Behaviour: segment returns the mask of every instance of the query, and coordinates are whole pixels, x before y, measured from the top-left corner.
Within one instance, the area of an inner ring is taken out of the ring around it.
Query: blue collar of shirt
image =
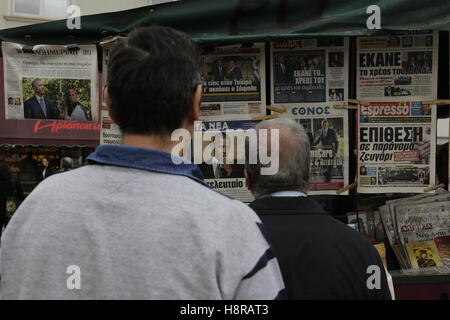
[[[183,163],[179,165],[173,163],[172,158],[172,154],[159,150],[135,147],[131,146],[113,145],[103,145],[96,148],[95,152],[89,155],[87,159],[90,163],[104,164],[145,170],[168,174],[180,175],[188,177],[201,184],[206,185],[203,179],[202,173],[196,164],[188,163]],[[183,162],[188,162],[185,158]]]

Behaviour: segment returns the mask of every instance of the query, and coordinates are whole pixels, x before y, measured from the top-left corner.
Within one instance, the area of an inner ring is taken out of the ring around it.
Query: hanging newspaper
[[[348,138],[348,110],[335,109],[334,105],[348,99],[348,69],[349,53],[348,38],[335,37],[333,38],[311,39],[296,40],[272,43],[271,50],[271,89],[272,105],[286,110],[285,114],[279,115],[295,119],[305,128],[310,141],[311,153],[311,161],[310,194],[335,194],[337,190],[348,184],[349,157]],[[348,194],[347,190],[342,195]]]
[[[254,117],[266,114],[265,87],[265,63],[264,44],[259,44],[246,48],[234,46],[221,47],[217,47],[212,50],[203,49],[200,53],[203,85],[203,94],[201,108],[201,116],[202,120],[221,120],[225,119],[246,120],[250,119]]]
[[[248,137],[247,130],[254,128],[258,121],[239,121],[220,121],[196,122],[193,140],[194,150],[194,162],[199,165],[204,177],[205,181],[211,188],[228,196],[244,202],[252,202],[254,198],[251,193],[246,187],[244,174],[245,162],[245,138]],[[256,133],[253,129],[248,132],[252,132]]]
[[[438,32],[418,31],[371,37],[361,37],[357,39],[357,96],[359,100],[369,102],[371,105],[360,105],[358,111],[358,192],[365,193],[394,192],[422,192],[425,188],[435,184],[436,116],[436,106],[421,102],[436,99],[437,93],[437,74]]]
[[[98,121],[97,60],[97,51],[95,45],[80,46],[71,48],[57,45],[38,45],[28,48],[18,43],[3,42],[2,47],[4,70],[5,98],[5,119],[39,119],[75,121],[79,122]]]
[[[436,108],[425,105],[418,101],[406,102],[379,102],[368,105],[360,105],[358,109],[358,192],[365,193],[396,192],[422,192],[426,188],[435,185],[436,115]]]
[[[437,92],[438,32],[418,31],[414,32],[398,33],[384,36],[366,37],[358,37],[357,42],[358,51],[357,60],[357,96],[359,100],[368,101],[431,100],[436,99]]]
[[[125,38],[121,37],[116,37],[105,41],[104,40],[101,44],[103,51],[103,55],[102,59],[103,63],[102,82],[102,91],[103,95],[101,98],[102,101],[101,106],[101,124],[102,124],[100,136],[100,145],[109,144],[120,145],[122,140],[122,134],[117,124],[113,122],[110,116],[108,108],[104,100],[104,96],[106,92],[107,88],[107,79],[108,69],[110,54],[117,44]]]

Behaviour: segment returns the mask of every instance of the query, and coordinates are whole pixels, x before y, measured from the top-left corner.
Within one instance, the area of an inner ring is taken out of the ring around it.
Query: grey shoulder
[[[199,186],[204,189],[201,194],[203,198],[204,197],[216,205],[216,206],[222,210],[218,211],[226,211],[229,216],[233,216],[241,220],[248,219],[254,221],[259,220],[255,212],[246,204],[238,200],[229,197],[209,188],[208,186]]]

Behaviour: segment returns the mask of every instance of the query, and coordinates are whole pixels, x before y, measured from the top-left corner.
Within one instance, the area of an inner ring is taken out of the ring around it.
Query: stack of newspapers
[[[440,188],[436,193],[431,194],[427,193],[406,198],[391,200],[387,201],[385,205],[379,208],[380,215],[382,220],[387,238],[397,257],[402,269],[413,269],[450,266],[450,193]]]

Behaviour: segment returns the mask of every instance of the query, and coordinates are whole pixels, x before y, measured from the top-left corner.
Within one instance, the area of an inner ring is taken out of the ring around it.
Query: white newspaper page
[[[204,177],[206,183],[213,189],[228,196],[244,202],[250,202],[254,200],[253,196],[246,186],[244,173],[245,163],[245,141],[247,130],[255,127],[258,121],[242,120],[236,121],[211,121],[197,122],[195,128],[193,143],[194,162],[199,165]]]
[[[310,141],[311,155],[310,194],[335,194],[337,190],[349,184],[348,172],[349,168],[348,123],[348,111],[336,109],[332,105],[344,103],[348,97],[348,83],[349,49],[348,38],[340,37],[327,38],[293,40],[271,43],[271,88],[272,106],[287,110],[285,114],[271,112],[280,116],[294,119],[304,127]],[[341,195],[348,195],[347,191]]]
[[[399,193],[422,192],[428,187],[435,185],[436,128],[436,106],[424,105],[419,101],[406,101],[404,102],[377,102],[359,106],[358,113],[358,192],[367,193],[395,192]]]
[[[236,120],[248,120],[258,116],[266,114],[265,65],[265,57],[264,44],[257,44],[248,48],[237,46],[217,47],[212,50],[203,49],[200,53],[203,85],[203,92],[201,108],[201,119],[207,121],[231,119]]]
[[[97,48],[93,45],[87,45],[70,48],[54,45],[39,45],[29,48],[17,43],[3,42],[2,47],[4,70],[5,98],[5,119],[47,119],[86,122],[90,121],[98,122],[98,110],[97,57]]]
[[[438,32],[417,31],[413,32],[400,33],[383,36],[367,37],[358,37],[357,42],[357,98],[364,101],[400,101],[431,100],[436,99],[437,91],[438,45]]]
[[[357,96],[359,100],[369,103],[369,105],[360,105],[358,109],[358,192],[365,193],[396,192],[400,193],[423,192],[427,187],[435,185],[436,127],[436,106],[422,102],[437,99],[438,33],[427,31],[414,31],[371,37],[358,37],[357,42]]]

